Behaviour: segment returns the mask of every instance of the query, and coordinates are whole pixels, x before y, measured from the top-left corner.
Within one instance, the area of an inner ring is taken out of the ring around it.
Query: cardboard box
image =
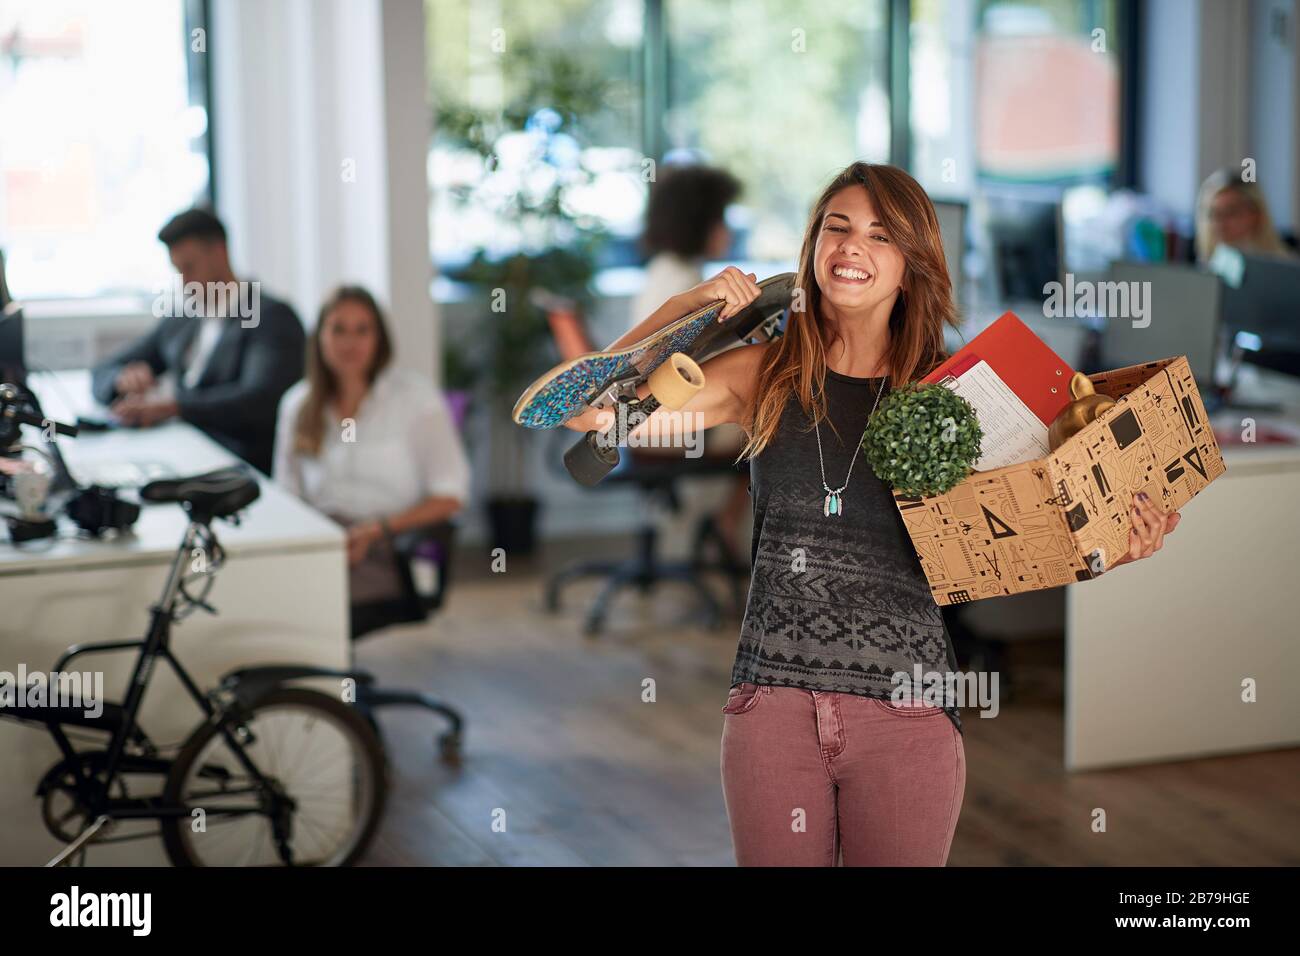
[[[945,605],[1059,586],[1096,577],[1128,550],[1132,495],[1143,490],[1165,511],[1178,510],[1226,469],[1185,356],[1180,356],[1088,376],[1097,392],[1117,399],[1117,403],[1045,458],[982,472],[976,472],[942,496],[910,496],[895,492],[895,499],[938,604]]]

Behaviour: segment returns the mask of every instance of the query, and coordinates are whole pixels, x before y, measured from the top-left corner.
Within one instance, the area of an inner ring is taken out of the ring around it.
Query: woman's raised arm
[[[746,274],[736,267],[730,266],[721,272],[686,291],[671,297],[651,315],[609,345],[604,351],[614,351],[634,344],[650,336],[668,324],[714,302],[721,300],[727,302],[717,320],[725,321],[761,295],[754,273]]]
[[[742,423],[742,416],[752,397],[761,358],[770,342],[731,348],[700,365],[705,381],[700,390],[678,410],[661,407],[630,432],[629,439],[636,440],[648,428],[660,430],[670,426],[675,447],[679,428],[688,428],[698,432],[726,423]],[[567,422],[565,427],[578,432],[593,430],[604,432],[614,425],[614,408],[589,408]],[[644,382],[637,386],[637,396],[643,398],[651,392],[648,383]]]

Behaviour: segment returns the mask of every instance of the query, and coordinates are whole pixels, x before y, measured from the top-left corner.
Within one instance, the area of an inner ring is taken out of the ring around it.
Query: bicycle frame
[[[87,810],[87,819],[161,819],[189,815],[189,807],[165,805],[156,798],[112,798],[111,787],[121,773],[168,773],[171,762],[155,756],[126,755],[127,742],[134,742],[152,750],[152,745],[138,725],[138,717],[155,663],[161,658],[168,663],[207,721],[220,721],[220,733],[262,793],[270,793],[272,801],[282,799],[245,751],[243,742],[253,742],[252,734],[243,726],[239,694],[231,707],[219,708],[202,692],[170,649],[170,635],[184,576],[184,568],[193,548],[206,539],[216,545],[216,538],[208,524],[191,518],[175,555],[159,601],[151,606],[148,630],[143,640],[89,643],[70,646],[56,663],[54,670],[61,673],[73,659],[84,654],[140,648],[140,653],[133,667],[120,716],[108,740],[102,767],[87,766],[62,729],[66,723],[97,727],[96,723],[77,721],[56,708],[45,714],[31,707],[13,713],[0,708],[0,716],[44,724],[65,758],[42,779],[37,795],[42,796],[66,766],[75,776],[75,791]],[[262,812],[266,807],[264,801],[248,808],[221,808],[222,816]]]

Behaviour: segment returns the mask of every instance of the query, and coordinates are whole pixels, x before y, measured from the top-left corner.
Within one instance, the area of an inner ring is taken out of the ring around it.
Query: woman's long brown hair
[[[816,242],[828,204],[843,188],[864,186],[890,239],[903,256],[905,266],[900,293],[889,319],[889,342],[886,355],[892,389],[923,377],[945,358],[943,330],[945,324],[960,328],[938,222],[932,202],[913,176],[894,166],[856,162],[839,173],[821,194],[810,215],[801,250],[795,288],[802,293],[802,308],[792,309],[784,335],[767,349],[760,367],[752,410],[750,436],[739,458],[753,458],[772,440],[791,394],[797,395],[804,412],[820,423],[826,413],[824,387],[829,331],[821,311],[821,293],[813,271]]]
[[[339,306],[346,302],[358,303],[370,311],[375,321],[377,336],[376,354],[367,378],[372,386],[377,376],[390,362],[392,355],[391,339],[382,311],[373,296],[364,287],[345,285],[337,288],[325,299],[319,311],[317,323],[308,341],[306,378],[308,383],[307,395],[298,413],[295,425],[293,448],[298,453],[315,458],[319,453],[324,436],[326,406],[338,393],[337,378],[324,362],[321,344],[321,334],[328,316]]]

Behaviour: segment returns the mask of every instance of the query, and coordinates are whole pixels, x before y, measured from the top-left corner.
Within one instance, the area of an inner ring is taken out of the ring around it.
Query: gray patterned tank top
[[[836,430],[823,421],[820,429],[827,485],[842,486],[853,454],[858,457],[849,486],[842,492],[843,514],[826,517],[815,433],[797,398],[790,398],[771,443],[750,462],[750,488],[753,502],[752,579],[731,679],[732,686],[745,682],[889,698],[895,688],[892,675],[901,670],[911,675],[919,662],[922,672],[954,673],[957,665],[951,642],[887,483],[876,477],[858,445],[882,379],[853,378],[826,370],[827,413]],[[944,708],[959,731],[963,729],[956,707]]]

